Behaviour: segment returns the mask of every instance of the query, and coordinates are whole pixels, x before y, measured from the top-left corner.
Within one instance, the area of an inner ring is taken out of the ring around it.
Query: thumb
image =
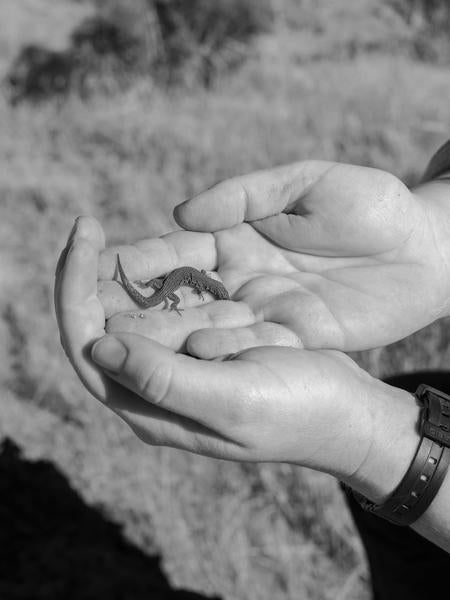
[[[211,232],[232,227],[241,223],[254,221],[278,214],[295,203],[334,163],[314,160],[295,163],[267,170],[263,170],[230,179],[217,184],[207,190],[177,206],[174,211],[174,218],[181,227],[190,230]]]
[[[239,411],[234,406],[238,406],[245,391],[245,371],[239,362],[217,362],[205,361],[177,353],[145,337],[133,334],[105,335],[94,344],[91,353],[93,360],[107,371],[109,376],[152,404],[157,404],[162,408],[194,420],[214,429],[228,430],[230,423],[230,416]]]

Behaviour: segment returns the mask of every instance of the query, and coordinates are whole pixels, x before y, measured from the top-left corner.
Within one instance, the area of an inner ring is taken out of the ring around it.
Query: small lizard
[[[156,291],[150,296],[145,296],[138,291],[132,284],[125,273],[122,266],[119,255],[117,253],[117,261],[118,269],[122,282],[123,286],[131,298],[140,306],[144,308],[154,307],[164,301],[166,309],[168,306],[168,299],[172,301],[169,309],[174,310],[181,316],[181,309],[177,308],[181,299],[174,293],[179,287],[186,286],[192,287],[203,299],[202,292],[206,291],[211,293],[219,299],[229,299],[230,297],[228,292],[222,283],[208,276],[204,270],[200,271],[193,267],[185,266],[174,269],[164,277],[152,279],[145,283],[141,284],[141,287],[151,287]]]

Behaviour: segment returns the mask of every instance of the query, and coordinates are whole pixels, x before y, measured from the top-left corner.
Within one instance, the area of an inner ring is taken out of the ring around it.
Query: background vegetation
[[[334,480],[327,476],[287,465],[228,464],[166,449],[148,448],[136,440],[124,425],[83,391],[60,349],[52,304],[52,282],[56,259],[76,215],[93,213],[104,225],[111,244],[163,233],[174,227],[170,212],[175,204],[219,179],[263,167],[313,157],[373,166],[392,172],[414,185],[429,158],[450,132],[449,13],[448,2],[411,0],[291,0],[253,1],[161,0],[77,2],[66,0],[0,0],[0,70],[4,92],[0,102],[0,208],[1,271],[0,438],[13,438],[29,459],[47,459],[60,470],[85,502],[122,526],[128,540],[145,553],[159,553],[170,584],[231,600],[368,599],[367,570],[361,548]],[[355,355],[359,363],[378,376],[424,368],[445,368],[449,364],[448,321],[442,321],[393,346]],[[15,588],[9,597],[28,598]]]

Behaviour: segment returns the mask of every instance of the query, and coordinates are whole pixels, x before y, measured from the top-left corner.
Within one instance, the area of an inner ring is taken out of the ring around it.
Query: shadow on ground
[[[205,600],[206,596],[183,590],[173,590],[160,568],[158,557],[147,556],[123,537],[119,526],[109,521],[97,510],[86,505],[52,463],[45,461],[32,462],[23,458],[17,445],[9,439],[0,446],[0,599],[5,600],[89,600]]]

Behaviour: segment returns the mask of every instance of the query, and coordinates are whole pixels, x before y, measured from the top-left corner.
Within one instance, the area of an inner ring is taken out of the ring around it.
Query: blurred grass
[[[404,23],[377,16],[376,1],[331,3],[323,0],[319,3],[304,2],[302,13],[295,2],[277,2],[273,32],[261,36],[241,70],[219,79],[211,90],[186,88],[163,92],[144,79],[116,95],[94,97],[84,103],[74,96],[64,104],[21,105],[13,109],[0,98],[0,207],[1,272],[0,305],[2,317],[0,435],[11,435],[31,457],[49,458],[63,470],[88,503],[102,506],[145,551],[156,547],[164,556],[165,569],[174,584],[238,600],[368,598],[367,574],[362,552],[334,480],[324,475],[286,465],[241,465],[209,460],[172,450],[144,447],[117,418],[83,392],[60,349],[52,305],[52,281],[57,255],[77,214],[92,213],[104,224],[110,244],[163,233],[173,228],[172,206],[219,179],[260,168],[307,158],[320,158],[373,166],[391,171],[409,183],[416,182],[426,162],[450,130],[446,98],[450,97],[450,82],[446,67],[418,61],[403,50],[409,33]],[[49,41],[65,34],[86,8],[69,3],[1,1],[10,16],[0,24],[0,47],[9,58],[32,34]],[[355,354],[356,360],[376,376],[425,368],[446,368],[449,357],[448,320],[444,320],[388,348]],[[366,44],[361,37],[368,28],[377,39]],[[357,53],[340,52],[356,39]],[[0,68],[5,73],[9,62],[3,57]]]

